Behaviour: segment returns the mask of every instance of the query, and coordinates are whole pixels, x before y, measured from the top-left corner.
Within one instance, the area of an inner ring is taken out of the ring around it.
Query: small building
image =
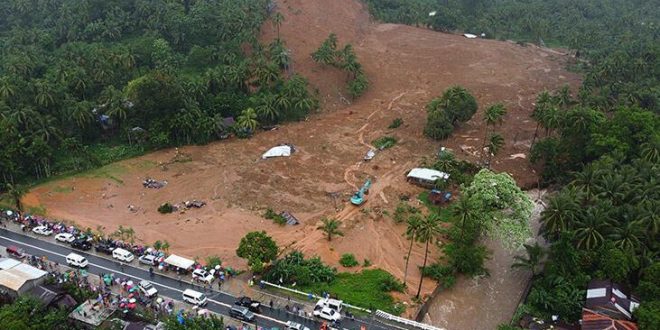
[[[444,172],[438,171],[433,169],[423,168],[414,168],[408,172],[406,176],[408,182],[416,184],[421,186],[428,187],[432,187],[436,185],[437,180],[448,180],[450,175]]]
[[[592,280],[588,285],[585,305],[582,311],[582,330],[608,329],[617,330],[636,330],[638,326],[632,321],[632,313],[639,305],[639,301],[635,298],[627,293],[621,286],[609,280]]]
[[[638,330],[637,325],[633,322],[625,320],[620,320],[614,319],[606,315],[601,314],[583,307],[581,326],[581,330]]]
[[[25,264],[13,259],[5,258],[0,258],[0,290],[5,291],[11,296],[16,297],[26,293],[33,288],[39,285],[43,284],[48,273],[35,267]]]
[[[33,296],[39,300],[48,308],[62,308],[69,309],[74,307],[78,304],[71,296],[62,290],[54,286],[44,286],[40,285],[31,289],[28,293]]]
[[[106,306],[102,303],[91,300],[87,300],[79,306],[74,309],[69,315],[69,318],[78,322],[88,328],[96,328],[107,319],[115,312],[116,308]]]

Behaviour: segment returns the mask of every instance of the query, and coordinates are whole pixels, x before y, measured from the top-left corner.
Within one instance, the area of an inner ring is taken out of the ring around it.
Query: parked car
[[[69,233],[59,233],[54,236],[55,240],[60,242],[69,243],[73,242],[75,239],[74,235]]]
[[[333,309],[329,307],[324,307],[319,309],[317,308],[313,311],[313,315],[322,319],[333,322],[341,320],[341,314]]]
[[[241,306],[235,305],[230,308],[229,314],[230,316],[243,321],[250,322],[254,321],[255,317],[255,316],[248,308]]]
[[[92,247],[91,243],[84,238],[78,238],[71,242],[71,247],[82,250],[90,250]]]
[[[234,304],[240,306],[247,307],[250,311],[258,313],[261,305],[260,302],[251,299],[251,298],[246,296],[242,296],[237,299]]]
[[[38,226],[34,228],[33,227],[32,232],[36,234],[45,236],[49,236],[53,234],[53,231],[46,226]]]
[[[152,298],[158,294],[158,290],[149,282],[144,280],[138,283],[138,287],[140,291],[143,294],[147,297]]]
[[[291,321],[287,321],[286,326],[286,330],[309,330],[311,329],[302,325],[302,324]]]
[[[139,262],[140,263],[145,264],[151,266],[155,266],[157,263],[157,257],[149,254],[145,255],[143,255],[138,258]]]
[[[10,256],[12,256],[19,259],[25,258],[27,256],[24,251],[16,246],[11,245],[6,247],[6,253]]]
[[[107,243],[100,243],[95,246],[95,250],[98,252],[101,252],[106,254],[111,255],[113,251],[115,248],[116,247],[112,245]]]
[[[206,271],[207,270],[199,269],[195,269],[192,273],[193,278],[206,283],[210,283],[214,281],[214,276]]]

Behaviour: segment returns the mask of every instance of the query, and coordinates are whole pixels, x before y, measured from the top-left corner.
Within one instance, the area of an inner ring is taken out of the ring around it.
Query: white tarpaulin
[[[466,33],[465,32],[464,37],[465,37],[469,39],[473,39],[477,38],[477,35]]]
[[[193,266],[194,262],[193,260],[188,259],[175,255],[171,255],[165,259],[164,262],[169,265],[181,268],[182,269],[188,269]]]
[[[291,155],[292,151],[292,147],[288,145],[281,145],[283,146],[278,146],[272,148],[262,155],[262,159],[265,159],[275,157],[288,157]]]

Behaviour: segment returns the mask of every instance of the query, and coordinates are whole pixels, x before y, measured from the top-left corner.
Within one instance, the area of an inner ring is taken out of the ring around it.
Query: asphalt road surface
[[[156,270],[152,278],[147,270],[127,264],[121,265],[110,257],[104,258],[72,248],[67,245],[46,241],[4,229],[0,229],[0,244],[4,246],[15,245],[23,249],[26,253],[37,256],[46,256],[49,260],[66,265],[65,256],[72,252],[85,256],[89,262],[87,269],[91,274],[110,273],[131,279],[136,283],[142,280],[149,280],[158,290],[160,295],[176,300],[182,300],[181,293],[186,289],[190,288],[206,294],[209,302],[205,308],[228,317],[230,308],[237,298],[221,291],[205,289],[201,286],[190,283],[190,276],[183,277],[181,281],[171,277],[161,275]],[[321,322],[294,315],[278,309],[271,309],[267,306],[262,306],[260,313],[256,314],[256,324],[263,327],[283,329],[287,321],[292,321],[303,324],[313,330],[320,328]],[[359,330],[363,324],[368,329],[389,329],[389,327],[379,323],[375,323],[370,320],[360,319],[356,317],[354,321],[345,317],[341,322],[339,328]],[[133,263],[137,263],[137,259]]]

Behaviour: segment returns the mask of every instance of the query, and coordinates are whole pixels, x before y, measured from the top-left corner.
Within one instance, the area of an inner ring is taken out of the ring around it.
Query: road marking
[[[0,238],[4,239],[11,242],[22,245],[51,254],[66,258],[66,256],[59,253],[47,250],[30,244],[2,236]],[[121,274],[125,276],[134,278],[142,280],[146,280],[146,279],[119,271],[95,264],[90,262],[89,264],[101,269],[115,273]],[[261,314],[254,313],[256,317],[257,316],[264,319],[284,325],[287,323]],[[153,284],[175,291],[182,293],[184,291],[179,289],[155,282],[149,281]],[[231,305],[212,299],[207,299],[209,301],[227,308],[231,308]],[[140,270],[139,268],[131,267],[132,268]],[[176,299],[171,297],[169,298]]]

